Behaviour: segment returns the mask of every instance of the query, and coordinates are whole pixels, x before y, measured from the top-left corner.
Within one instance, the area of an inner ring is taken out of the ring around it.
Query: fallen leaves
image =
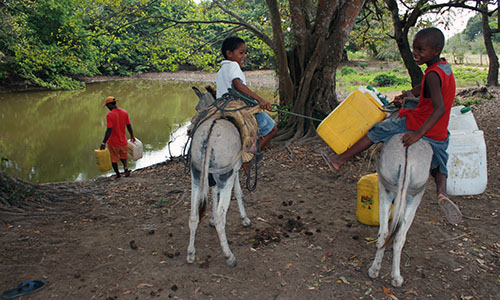
[[[394,293],[393,291],[388,288],[387,289],[384,285],[383,287],[383,291],[385,295],[391,299],[395,300],[399,300],[398,299]]]
[[[325,262],[328,258],[332,256],[333,255],[329,252],[326,252],[321,259],[321,262]]]

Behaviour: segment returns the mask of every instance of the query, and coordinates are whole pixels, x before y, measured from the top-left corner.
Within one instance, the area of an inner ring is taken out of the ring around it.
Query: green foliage
[[[463,101],[455,101],[454,105],[459,105],[470,106],[480,104],[481,100],[482,99],[477,99],[471,98],[473,99],[467,99]]]
[[[478,13],[468,20],[465,30],[463,32],[465,39],[469,41],[474,41],[477,37],[482,38],[483,31],[482,24],[482,18],[480,13]],[[497,20],[498,16],[498,12],[496,12],[491,16],[489,18],[489,25],[492,30],[498,29],[498,24]],[[496,42],[500,42],[500,35],[497,34],[492,35],[492,40]]]
[[[343,66],[341,69],[341,75],[346,75],[354,73],[356,74],[358,73],[357,70],[352,67],[347,66]]]
[[[281,111],[278,115],[277,127],[279,128],[283,128],[288,122],[290,115],[286,113],[281,113]],[[289,105],[281,106],[280,108],[281,110],[286,111],[292,111],[293,107],[292,104],[287,104]]]
[[[366,62],[357,62],[357,65],[364,69],[364,68],[368,67],[368,63]]]
[[[405,84],[409,82],[407,78],[400,77],[397,75],[391,72],[385,72],[380,74],[379,74],[374,77],[372,83],[376,86],[380,87],[384,87],[396,85],[401,85]]]
[[[376,55],[376,58],[380,60],[389,61],[401,61],[401,57],[397,47],[396,42],[392,39],[387,39],[378,47],[378,51]]]
[[[410,80],[408,75],[405,71],[404,67],[393,68],[397,70],[401,70],[400,72],[382,71],[377,67],[371,67],[367,62],[363,62],[363,67],[358,66],[354,68],[358,71],[344,75],[340,71],[338,78],[338,88],[347,92],[351,92],[360,85],[365,86],[369,85],[376,86],[378,91],[382,93],[384,92],[393,91],[406,90],[411,88]],[[393,83],[387,86],[380,86],[374,83],[376,76],[380,79],[388,76],[392,78],[395,75],[396,79],[389,80]]]
[[[221,58],[220,47],[224,38],[236,32],[246,41],[248,50],[246,69],[272,68],[274,62],[272,49],[246,31],[240,31],[236,25],[207,22],[229,18],[219,9],[215,9],[211,3],[204,1],[198,4],[193,1],[177,0],[146,1],[142,0],[11,0],[0,6],[0,84],[6,84],[10,81],[21,79],[33,85],[54,89],[70,89],[84,87],[77,79],[82,76],[107,75],[128,75],[146,72],[192,69],[211,71],[217,71]],[[229,7],[267,34],[271,32],[266,1],[253,1],[249,3],[238,1],[227,3]]]
[[[475,84],[482,85],[486,84],[487,75],[488,71],[484,68],[466,67],[454,67],[453,71],[455,78],[456,84],[460,86],[464,86],[468,84]]]
[[[362,51],[366,53],[371,57],[383,60],[398,60],[400,59],[398,51],[394,51],[396,47],[394,40],[389,38],[388,34],[392,29],[392,20],[390,12],[388,9],[380,9],[386,5],[381,1],[367,1],[361,13],[359,14],[355,25],[349,36],[348,42],[346,46],[346,49],[353,52]]]
[[[17,1],[9,2],[6,7],[2,7],[2,15],[8,19],[9,28],[15,29],[15,40],[8,40],[4,34],[0,34],[0,43],[6,46],[5,55],[9,58],[0,62],[0,68],[4,75],[2,79],[6,80],[13,77],[20,77],[32,84],[51,89],[63,88],[68,89],[84,87],[82,83],[74,80],[73,77],[83,75],[94,75],[98,73],[95,61],[96,54],[94,49],[84,37],[88,33],[84,26],[79,4],[76,0],[42,0],[37,2],[25,1]]]

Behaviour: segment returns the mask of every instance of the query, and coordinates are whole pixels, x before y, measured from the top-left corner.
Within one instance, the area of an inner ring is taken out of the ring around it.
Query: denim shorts
[[[368,131],[367,135],[370,140],[375,143],[386,142],[394,135],[400,133],[410,132],[406,125],[406,117],[397,118],[389,118],[377,123]],[[438,141],[425,137],[422,138],[429,142],[433,150],[433,155],[431,165],[431,172],[432,176],[436,176],[437,171],[438,172],[447,176],[448,174],[447,169],[448,153],[446,152],[449,142],[449,131],[445,141]]]
[[[261,136],[265,136],[271,132],[275,126],[275,123],[271,116],[269,115],[265,112],[260,112],[256,114],[255,115],[258,124],[259,130]]]

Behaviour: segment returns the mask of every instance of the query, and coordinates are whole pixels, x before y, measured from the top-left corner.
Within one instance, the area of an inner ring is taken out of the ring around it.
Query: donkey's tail
[[[213,120],[208,132],[206,139],[205,145],[205,152],[203,156],[202,163],[202,167],[200,179],[200,188],[199,197],[202,199],[199,199],[199,216],[200,222],[203,217],[205,212],[207,199],[208,199],[209,181],[209,169],[210,157],[212,154],[212,146],[210,140],[213,128],[217,120]]]
[[[404,159],[402,165],[400,165],[400,169],[398,183],[398,188],[394,202],[394,206],[392,214],[393,217],[390,226],[388,235],[384,242],[383,248],[387,245],[400,228],[404,219],[404,215],[406,210],[408,190],[410,182],[410,177],[411,171],[408,169],[412,167],[408,165],[408,147],[405,147],[405,154]]]

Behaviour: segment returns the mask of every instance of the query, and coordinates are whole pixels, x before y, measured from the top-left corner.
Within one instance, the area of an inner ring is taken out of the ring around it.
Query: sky
[[[466,28],[467,22],[475,13],[470,10],[465,9],[461,9],[455,8],[453,10],[454,14],[446,14],[442,17],[450,19],[448,25],[444,24],[438,24],[441,22],[435,22],[435,26],[443,31],[446,39],[447,39],[456,34],[461,32]]]

